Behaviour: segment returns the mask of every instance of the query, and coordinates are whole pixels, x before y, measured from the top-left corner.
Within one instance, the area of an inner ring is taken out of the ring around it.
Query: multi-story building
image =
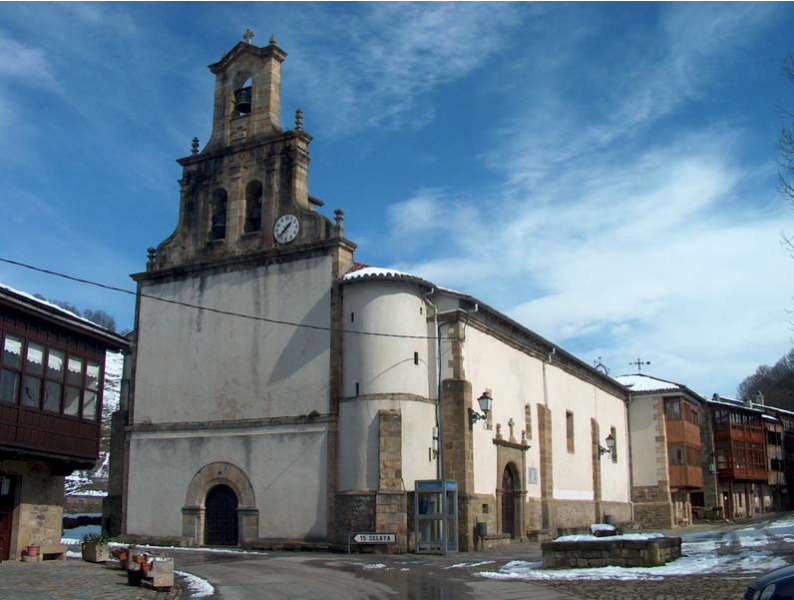
[[[752,405],[714,394],[708,405],[711,412],[711,420],[713,431],[715,463],[718,488],[725,516],[732,519],[749,518],[764,511],[766,507],[764,499],[769,479],[766,445],[767,437],[764,421],[764,411]]]
[[[97,460],[100,442],[103,384],[106,350],[124,350],[128,345],[125,339],[69,312],[10,288],[0,285],[0,450],[0,558],[19,559],[27,545],[32,544],[53,548],[60,544],[64,496],[64,477],[76,470],[91,468]]]
[[[668,528],[692,523],[692,493],[702,493],[704,483],[701,444],[701,416],[704,399],[684,385],[641,374],[618,376],[617,381],[630,390],[629,413],[631,448],[632,486],[635,520],[644,526]]]

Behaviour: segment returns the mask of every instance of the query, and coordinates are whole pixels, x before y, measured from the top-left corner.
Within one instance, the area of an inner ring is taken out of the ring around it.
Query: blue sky
[[[128,274],[144,270],[147,249],[168,236],[176,225],[180,170],[174,159],[188,155],[192,137],[209,138],[214,80],[205,66],[218,60],[250,26],[263,46],[273,32],[287,55],[282,80],[282,124],[291,128],[296,107],[304,110],[304,128],[313,135],[310,192],[326,201],[325,213],[345,209],[347,237],[358,243],[357,261],[415,272],[441,285],[471,293],[591,363],[599,356],[615,375],[633,371],[627,364],[638,356],[652,362],[647,373],[685,383],[702,394],[733,394],[738,383],[761,363],[772,363],[791,347],[794,262],[779,245],[780,232],[794,230],[794,213],[776,192],[779,105],[794,106],[794,87],[781,76],[782,61],[793,48],[794,10],[784,4],[520,4],[434,3],[420,4],[186,3],[156,4],[3,3],[0,7],[0,104],[1,256],[133,290]],[[0,264],[0,282],[112,313],[122,329],[132,327],[133,299]]]

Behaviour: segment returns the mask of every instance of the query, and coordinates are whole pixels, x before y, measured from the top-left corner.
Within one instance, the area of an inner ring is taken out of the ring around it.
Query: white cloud
[[[304,18],[315,25],[305,28],[309,37],[312,31],[322,32],[322,42],[327,45],[329,38],[340,40],[320,57],[314,52],[310,56],[301,54],[299,47],[291,55],[289,69],[301,75],[295,81],[298,97],[304,98],[311,112],[317,114],[329,134],[347,136],[373,127],[384,126],[390,129],[420,127],[433,118],[433,109],[429,104],[418,105],[417,98],[439,86],[467,75],[483,65],[506,43],[506,32],[518,22],[517,8],[509,4],[453,3],[377,3],[362,6],[363,14],[348,15],[340,11],[314,13]],[[333,103],[313,104],[315,99],[333,98]],[[322,27],[317,27],[315,21],[322,21]]]

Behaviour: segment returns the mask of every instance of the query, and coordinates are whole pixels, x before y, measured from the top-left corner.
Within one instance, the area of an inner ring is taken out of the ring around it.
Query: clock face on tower
[[[286,214],[282,216],[275,222],[273,231],[276,242],[283,244],[291,243],[298,235],[300,228],[300,223],[296,216],[290,214]]]

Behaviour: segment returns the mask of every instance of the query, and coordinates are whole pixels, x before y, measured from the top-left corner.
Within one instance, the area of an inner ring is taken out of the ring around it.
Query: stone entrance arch
[[[204,545],[204,537],[206,510],[205,503],[208,492],[214,487],[220,485],[228,486],[236,495],[239,501],[237,509],[239,538],[239,545],[244,545],[247,540],[252,540],[258,538],[258,522],[259,512],[256,506],[254,491],[250,481],[244,472],[235,465],[225,462],[215,462],[205,466],[194,475],[188,487],[185,504],[182,509],[182,536],[192,540],[193,544]]]

